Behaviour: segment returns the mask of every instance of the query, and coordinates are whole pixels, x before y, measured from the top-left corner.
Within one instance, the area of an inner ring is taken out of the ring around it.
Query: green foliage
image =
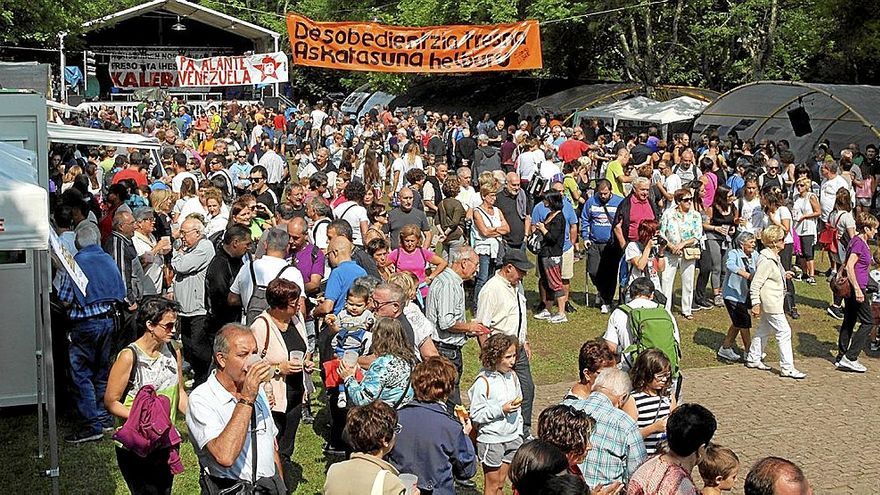
[[[648,86],[663,84],[697,85],[722,90],[756,79],[781,79],[880,84],[880,14],[875,0],[671,0],[646,7],[647,0],[523,0],[511,1],[481,0],[361,0],[202,0],[200,4],[284,33],[282,47],[288,47],[284,13],[297,12],[317,20],[361,20],[412,26],[514,22],[523,19],[540,19],[545,68],[530,75],[587,80],[633,81]],[[55,48],[59,31],[78,32],[82,22],[138,4],[140,0],[0,0],[0,43]],[[367,82],[380,89],[400,92],[417,78],[411,75],[348,72],[294,67],[293,82],[309,92],[350,89]]]

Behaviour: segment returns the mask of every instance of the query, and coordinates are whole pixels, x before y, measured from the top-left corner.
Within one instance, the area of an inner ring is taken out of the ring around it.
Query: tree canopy
[[[634,82],[650,87],[661,84],[684,84],[724,90],[749,81],[764,79],[783,79],[841,83],[880,84],[880,13],[874,0],[522,0],[503,2],[494,0],[360,0],[203,0],[201,4],[286,34],[284,13],[297,12],[317,20],[373,20],[389,24],[413,26],[509,22],[529,18],[540,20],[545,68],[530,75],[543,77]],[[0,40],[5,45],[54,47],[59,31],[77,32],[81,22],[140,3],[133,0],[5,0],[0,7]],[[399,91],[421,76],[347,72],[296,67],[291,75],[293,83],[310,93],[350,87],[369,81],[382,88]]]

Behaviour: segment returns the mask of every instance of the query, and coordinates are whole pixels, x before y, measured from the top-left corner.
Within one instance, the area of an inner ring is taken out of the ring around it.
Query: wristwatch
[[[253,407],[255,402],[256,401],[250,401],[244,398],[240,398],[237,402],[238,404],[242,404]]]

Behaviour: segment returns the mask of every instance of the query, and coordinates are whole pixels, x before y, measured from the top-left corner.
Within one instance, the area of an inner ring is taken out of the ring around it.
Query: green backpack
[[[618,306],[628,316],[628,325],[632,344],[622,351],[623,358],[632,366],[638,356],[647,349],[656,348],[665,354],[671,363],[671,372],[673,377],[679,377],[681,352],[680,347],[674,336],[674,326],[672,318],[662,305],[655,308],[632,308],[627,305]]]

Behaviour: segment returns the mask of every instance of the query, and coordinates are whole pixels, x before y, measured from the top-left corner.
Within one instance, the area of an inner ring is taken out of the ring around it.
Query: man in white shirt
[[[657,182],[658,188],[663,196],[665,206],[664,210],[670,210],[675,208],[676,204],[674,200],[674,193],[678,190],[682,188],[682,182],[680,177],[672,171],[671,165],[665,161],[660,161],[658,167],[663,180]]]
[[[242,306],[246,312],[256,286],[266,287],[274,278],[281,278],[294,282],[299,286],[301,294],[305,294],[303,278],[299,270],[284,259],[289,245],[289,236],[285,230],[277,229],[270,229],[266,236],[266,254],[257,260],[244,263],[230,287],[230,292],[228,299],[229,306]]]
[[[825,161],[822,165],[820,170],[823,180],[820,191],[821,219],[823,223],[828,221],[830,214],[834,208],[837,191],[842,188],[849,189],[850,187],[845,178],[839,174],[839,168],[837,163]]]
[[[313,142],[313,147],[316,146],[316,142],[319,136],[325,120],[328,116],[323,110],[324,104],[320,100],[310,114],[311,124],[310,137]]]
[[[468,167],[461,167],[457,169],[456,174],[460,182],[461,188],[456,198],[463,206],[468,213],[471,209],[477,207],[483,202],[480,193],[472,187],[472,170]]]
[[[472,319],[490,329],[491,333],[477,336],[481,347],[492,333],[501,333],[516,337],[519,343],[518,355],[514,367],[522,389],[522,411],[524,420],[523,433],[524,438],[529,438],[535,388],[530,369],[531,348],[527,338],[527,305],[522,284],[523,277],[534,268],[534,264],[529,261],[523,251],[509,248],[502,261],[502,267],[485,284],[478,295],[477,309]]]
[[[175,173],[171,183],[172,191],[179,194],[184,179],[188,178],[192,179],[195,184],[197,191],[199,182],[195,175],[187,170],[187,156],[183,153],[175,153],[174,157]]]
[[[625,371],[629,371],[633,363],[629,362],[623,351],[632,344],[629,325],[629,319],[626,313],[618,307],[610,315],[606,331],[603,337],[610,349],[621,358],[620,368]],[[641,277],[631,282],[629,289],[632,300],[626,305],[633,309],[654,308],[661,306],[653,300],[655,287],[649,278]],[[667,308],[666,311],[673,325],[673,334],[676,342],[680,343],[680,336],[678,327],[674,317]]]
[[[539,174],[545,181],[545,187],[542,192],[548,191],[555,176],[563,174],[558,164],[553,161],[555,153],[550,147],[542,152],[544,158],[538,167],[534,171],[533,176]],[[531,180],[534,177],[530,177]],[[541,152],[540,148],[538,151]]]
[[[272,187],[276,187],[284,178],[287,175],[288,169],[285,159],[276,153],[270,139],[264,139],[261,144],[263,155],[259,160],[258,165],[263,165],[266,169],[268,174],[267,179],[267,183]]]
[[[545,160],[545,156],[543,151],[539,149],[539,141],[535,139],[527,140],[528,151],[521,153],[517,159],[516,170],[522,181],[528,182],[534,174],[537,166]],[[524,183],[523,187],[526,187]]]
[[[271,377],[272,369],[264,360],[248,366],[248,359],[258,351],[257,343],[250,328],[241,325],[229,324],[223,327],[214,342],[213,354],[216,370],[206,382],[196,387],[189,396],[186,420],[190,439],[198,457],[201,469],[206,470],[210,482],[222,488],[230,487],[241,479],[255,483],[266,489],[260,493],[282,494],[283,482],[277,467],[281,465],[275,445],[276,429],[267,397],[261,389],[262,381]],[[254,467],[252,449],[256,447],[256,467]],[[253,420],[257,428],[250,427]]]

